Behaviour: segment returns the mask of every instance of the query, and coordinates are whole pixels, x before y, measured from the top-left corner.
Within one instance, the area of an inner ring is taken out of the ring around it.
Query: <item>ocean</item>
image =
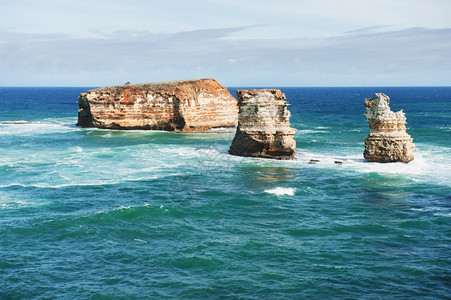
[[[227,153],[235,132],[187,134],[155,131],[119,131],[77,127],[78,95],[90,88],[2,88],[0,93],[0,299],[393,299],[451,299],[451,87],[280,88],[290,104],[291,124],[296,129],[297,153],[294,160],[282,161],[231,156]],[[374,96],[377,91],[390,96],[392,110],[405,110],[408,130],[416,146],[412,163],[370,163],[363,160],[364,140],[369,132],[363,100]],[[237,88],[228,88],[234,96]],[[320,160],[314,164],[309,163],[311,159]]]

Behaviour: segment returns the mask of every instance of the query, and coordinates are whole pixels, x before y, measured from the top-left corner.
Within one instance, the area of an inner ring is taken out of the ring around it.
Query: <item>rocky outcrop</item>
[[[225,88],[213,79],[177,81],[141,84],[127,84],[90,90],[80,95],[79,100],[78,126],[87,127],[94,127],[112,129],[145,129],[190,132],[203,131],[221,127],[235,127],[237,123],[237,115],[238,109],[236,100]]]
[[[296,131],[295,129],[290,127],[290,113],[287,108],[289,104],[285,101],[286,97],[279,89],[268,89],[254,90],[238,90],[237,94],[239,111],[238,116],[238,127],[230,148],[229,153],[234,155],[280,159],[289,159],[293,158],[296,152],[296,143],[293,137]]]
[[[388,96],[382,93],[376,93],[373,99],[365,99],[366,112],[365,112],[370,128],[370,132],[368,136],[365,140],[365,145],[364,158],[369,161],[382,162],[403,162],[408,163],[414,159],[413,151],[415,147],[409,134],[406,133],[406,118],[402,110],[395,113],[390,110],[389,104],[390,100]]]

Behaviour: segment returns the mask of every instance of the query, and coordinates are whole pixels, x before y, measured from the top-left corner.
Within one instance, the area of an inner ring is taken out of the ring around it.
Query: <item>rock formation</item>
[[[234,155],[280,159],[289,159],[293,158],[296,152],[296,143],[293,137],[296,130],[290,127],[290,113],[287,108],[289,104],[285,101],[286,97],[279,89],[270,89],[254,90],[238,90],[237,94],[239,111],[238,116],[238,127],[230,148],[229,153]]]
[[[414,159],[413,151],[415,147],[409,134],[406,133],[406,118],[402,110],[395,113],[390,110],[389,104],[390,100],[388,96],[382,93],[376,93],[373,99],[365,99],[366,112],[365,112],[370,128],[370,132],[368,136],[365,140],[365,145],[364,158],[369,161],[382,162],[403,162],[408,163]]]
[[[235,127],[237,123],[237,115],[238,109],[236,100],[225,88],[213,79],[177,81],[141,84],[127,84],[90,90],[81,94],[78,100],[79,106],[78,121],[77,125],[84,127],[93,127],[113,129],[145,129],[190,132],[203,131],[221,127]]]

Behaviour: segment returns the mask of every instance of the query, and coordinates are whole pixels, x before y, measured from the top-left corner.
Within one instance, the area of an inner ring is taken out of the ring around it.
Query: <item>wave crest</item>
[[[287,195],[292,196],[293,196],[296,190],[295,188],[289,188],[279,187],[275,187],[277,188],[270,189],[263,191],[266,193],[273,194],[279,196]]]

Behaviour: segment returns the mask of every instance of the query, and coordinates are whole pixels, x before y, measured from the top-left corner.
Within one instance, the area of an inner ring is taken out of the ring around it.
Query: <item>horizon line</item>
[[[227,86],[229,85],[223,85],[227,88],[272,88],[270,87],[277,88],[368,88],[379,87],[390,88],[401,87],[410,88],[433,87],[451,87],[451,85],[371,85],[354,85],[344,86],[334,85],[327,85],[321,86],[323,85],[314,86],[316,85],[308,86],[288,86],[268,85],[264,86],[256,85],[249,85],[237,86],[233,85]],[[95,88],[106,87],[106,86],[85,85],[69,86],[65,86],[39,85],[33,86],[35,85],[19,86],[12,85],[10,86],[0,86],[0,88]]]

